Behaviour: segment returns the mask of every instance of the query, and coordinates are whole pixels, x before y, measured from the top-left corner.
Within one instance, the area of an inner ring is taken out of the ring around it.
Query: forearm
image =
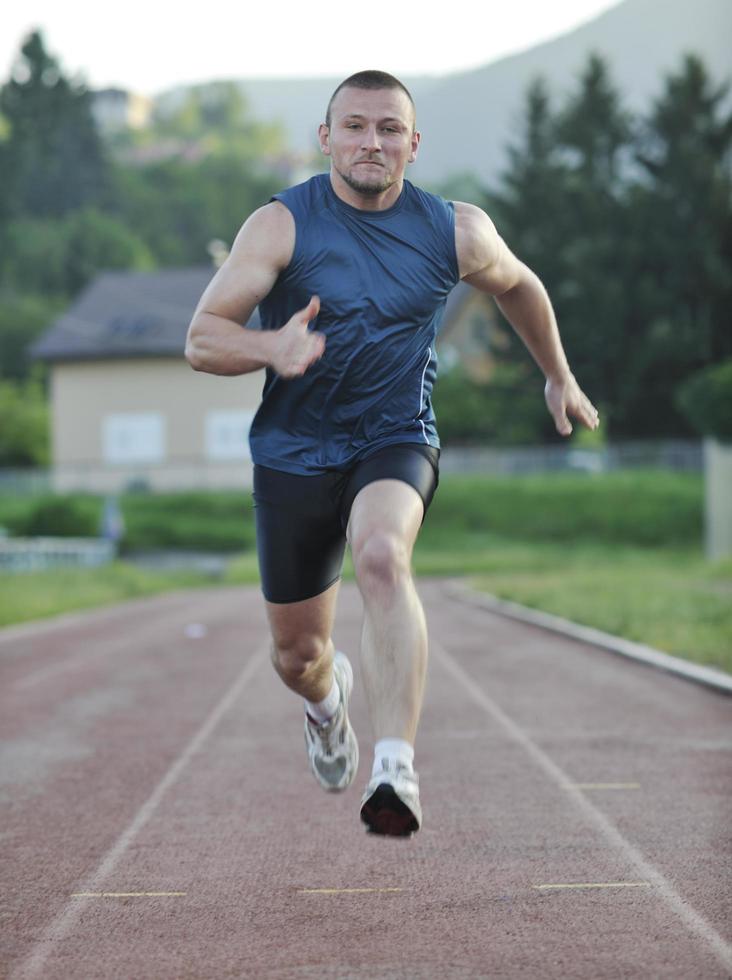
[[[497,304],[527,348],[547,379],[556,381],[568,377],[571,373],[562,344],[554,312],[547,292],[540,280],[531,270],[524,265],[520,281],[509,290],[495,297]]]
[[[273,340],[273,332],[244,328],[234,321],[209,313],[202,313],[196,316],[189,329],[185,352],[186,358],[194,370],[212,374],[233,376],[246,374],[267,366],[271,360]]]

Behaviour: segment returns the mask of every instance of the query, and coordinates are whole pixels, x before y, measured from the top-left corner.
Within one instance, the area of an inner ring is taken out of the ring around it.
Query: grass
[[[481,572],[474,577],[473,584],[480,590],[639,642],[649,645],[692,661],[718,667],[732,673],[732,561],[708,564],[699,553],[687,551],[582,548],[568,552],[566,548],[553,548],[550,553],[540,548],[535,560],[524,563],[515,554],[504,566]]]
[[[697,475],[629,472],[602,476],[558,475],[506,478],[445,476],[418,542],[414,564],[418,575],[463,576],[484,591],[732,672],[732,561],[713,564],[704,561],[698,546],[702,532],[702,479]],[[156,541],[156,546],[197,546],[211,550],[235,538],[245,551],[232,558],[224,575],[216,579],[195,571],[155,572],[122,561],[100,569],[76,569],[0,577],[0,625],[177,589],[215,584],[257,584],[257,559],[252,550],[251,508],[244,494],[179,495],[126,497],[125,520],[135,528],[135,540]],[[29,502],[0,498],[0,519],[22,520]],[[344,577],[353,576],[348,560]]]
[[[194,587],[210,583],[209,579],[199,573],[182,571],[167,573],[151,572],[124,562],[117,562],[98,568],[68,568],[13,575],[0,573],[0,627],[77,610],[81,610],[178,589]]]

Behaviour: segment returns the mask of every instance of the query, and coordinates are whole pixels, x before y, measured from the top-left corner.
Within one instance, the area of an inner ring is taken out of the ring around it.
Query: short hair
[[[340,83],[331,96],[327,107],[325,123],[327,127],[331,127],[331,115],[333,102],[340,91],[344,88],[355,88],[367,90],[392,89],[400,89],[405,93],[412,107],[416,119],[416,107],[411,94],[404,84],[391,74],[377,70],[364,70],[350,76]]]

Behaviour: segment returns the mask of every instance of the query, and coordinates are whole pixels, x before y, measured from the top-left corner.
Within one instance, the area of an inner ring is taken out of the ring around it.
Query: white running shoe
[[[335,715],[327,723],[319,724],[305,715],[305,739],[311,770],[321,787],[329,791],[341,791],[347,788],[353,780],[358,766],[359,752],[357,739],[348,718],[348,704],[353,685],[353,672],[348,658],[341,652],[336,652],[333,661],[333,673],[342,697]]]
[[[361,818],[371,833],[393,836],[409,836],[420,828],[422,821],[422,813],[419,798],[418,776],[412,769],[400,763],[386,759],[382,759],[382,769],[373,776],[367,786],[361,802]]]

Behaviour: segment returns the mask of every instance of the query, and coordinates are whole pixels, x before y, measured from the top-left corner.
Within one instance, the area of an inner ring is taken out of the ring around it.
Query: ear
[[[417,154],[421,139],[421,133],[416,131],[411,136],[410,154],[408,158],[408,163],[412,163],[417,159]]]
[[[321,152],[326,156],[330,156],[329,129],[323,122],[319,127],[318,134]]]

